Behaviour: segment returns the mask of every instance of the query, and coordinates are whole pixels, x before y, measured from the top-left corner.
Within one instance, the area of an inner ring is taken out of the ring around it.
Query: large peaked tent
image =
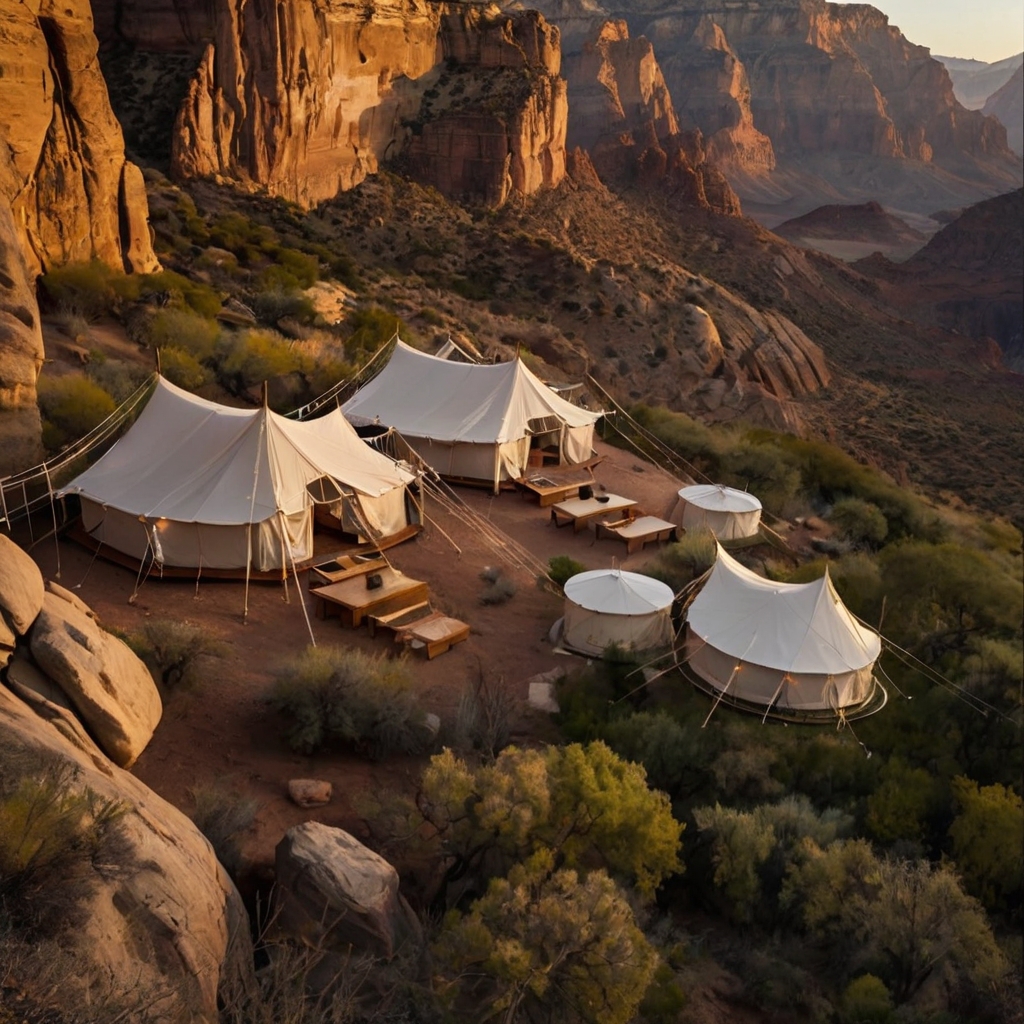
[[[365,444],[339,410],[312,422],[292,421],[265,408],[245,410],[231,408],[199,398],[160,378],[155,390],[136,422],[108,453],[59,492],[80,496],[84,529],[97,541],[139,560],[149,557],[166,566],[255,571],[285,570],[313,554],[313,506],[327,505],[345,528],[378,541],[399,532],[408,524],[405,489],[415,475]]]
[[[873,667],[881,649],[879,634],[860,624],[841,602],[827,571],[819,580],[803,584],[790,584],[766,580],[737,562],[719,546],[715,565],[687,613],[686,657],[690,669],[715,693],[743,705],[813,715],[848,713],[862,707],[875,693]]]
[[[593,454],[593,426],[600,415],[569,403],[543,384],[519,359],[504,363],[482,365],[456,362],[421,353],[399,341],[385,368],[343,405],[344,412],[356,423],[378,422],[398,430],[425,462],[444,477],[491,483],[496,491],[502,481],[519,477],[526,471],[531,446],[557,446],[560,463],[580,464]]]

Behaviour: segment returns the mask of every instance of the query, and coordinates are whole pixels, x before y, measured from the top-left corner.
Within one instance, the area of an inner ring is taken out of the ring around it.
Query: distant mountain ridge
[[[1018,66],[1012,77],[998,90],[987,99],[983,111],[987,116],[995,116],[1006,126],[1008,144],[1019,155],[1024,155],[1024,66]]]
[[[978,110],[983,109],[988,99],[1010,80],[1016,70],[1024,64],[1024,51],[996,62],[988,63],[976,60],[934,55],[934,59],[945,65],[951,79],[955,96],[966,109]]]

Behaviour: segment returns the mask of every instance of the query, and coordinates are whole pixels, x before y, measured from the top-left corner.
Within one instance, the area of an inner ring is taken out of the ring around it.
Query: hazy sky
[[[1024,51],[1024,4],[1019,0],[882,0],[867,0],[889,16],[890,23],[899,27],[910,42],[929,47],[933,54],[982,60],[990,63]]]

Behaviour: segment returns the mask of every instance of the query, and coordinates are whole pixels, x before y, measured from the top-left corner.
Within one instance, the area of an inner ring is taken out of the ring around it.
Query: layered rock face
[[[443,16],[440,27],[439,54],[446,62],[409,125],[410,137],[397,140],[402,149],[402,164],[415,179],[434,186],[447,196],[500,206],[513,191],[526,195],[558,185],[566,175],[567,85],[559,75],[561,59],[558,30],[534,11],[509,16],[493,10],[471,9]]]
[[[662,65],[666,81],[676,102],[683,125],[700,129],[705,135],[708,159],[727,172],[766,173],[774,168],[776,160],[771,140],[755,127],[751,107],[751,92],[746,68],[731,47],[721,27],[709,16],[701,17],[687,39],[684,19],[668,16],[653,21],[647,30],[657,52],[665,54]]]
[[[454,14],[423,0],[377,0],[354,4],[328,2],[319,7],[262,0],[239,6],[218,0],[212,13],[212,41],[205,49],[177,119],[172,142],[172,172],[181,177],[223,175],[253,183],[307,207],[353,187],[403,150],[409,171],[448,195],[500,205],[512,190],[527,194],[557,184],[564,176],[565,86],[558,76],[558,32],[536,15],[501,16],[496,9],[471,8]],[[180,17],[177,37],[182,47],[201,30],[202,18],[186,27]],[[442,77],[460,88],[445,89]],[[446,76],[441,61],[451,64]]]
[[[1019,155],[1024,155],[1024,66],[1019,66],[1009,80],[986,100],[983,110],[984,115],[996,117],[1006,127],[1008,146]]]
[[[27,3],[7,4],[0,10],[0,64],[3,68],[3,102],[0,106],[0,139],[8,145],[15,194],[7,194],[28,267],[31,273],[70,261],[97,258],[110,265],[132,271],[150,271],[158,267],[150,242],[147,221],[148,211],[141,171],[125,159],[122,132],[111,110],[97,55],[98,46],[88,0],[33,0]]]
[[[207,47],[177,119],[172,145],[172,172],[182,177],[221,175],[244,179],[308,207],[355,185],[375,171],[399,135],[401,122],[417,112],[426,74],[435,66],[439,8],[419,0],[385,0],[352,4],[330,1],[317,5],[258,0],[241,5],[218,1],[213,16],[213,41]]]
[[[770,4],[754,2],[723,3],[719,0],[680,0],[669,15],[644,0],[611,5],[627,14],[632,26],[654,38],[661,59],[668,64],[674,38],[688,47],[696,35],[708,46],[708,20],[716,25],[749,74],[753,120],[758,129],[770,137],[776,152],[847,151],[880,157],[902,157],[926,161],[938,158],[955,159],[963,155],[1006,157],[1006,143],[998,125],[963,109],[954,97],[948,74],[924,47],[911,45],[878,9],[865,5],[837,5],[818,0],[787,0]],[[710,135],[713,126],[706,121],[701,127]],[[685,106],[687,102],[676,95],[677,104]]]
[[[587,150],[599,175],[610,182],[640,181],[648,185],[668,186],[690,204],[725,213],[739,213],[739,201],[720,172],[709,163],[703,138],[699,131],[681,132],[671,96],[650,42],[645,38],[631,39],[625,21],[605,21],[565,59],[564,71],[569,84],[570,126],[568,145]]]

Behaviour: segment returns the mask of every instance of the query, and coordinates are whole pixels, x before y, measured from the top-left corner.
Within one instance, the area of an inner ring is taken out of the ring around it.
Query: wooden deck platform
[[[319,618],[327,619],[336,613],[345,627],[356,628],[369,616],[382,614],[404,608],[428,598],[428,583],[407,576],[388,566],[380,572],[381,585],[373,590],[367,587],[369,576],[359,575],[310,590],[315,602],[316,613]]]

